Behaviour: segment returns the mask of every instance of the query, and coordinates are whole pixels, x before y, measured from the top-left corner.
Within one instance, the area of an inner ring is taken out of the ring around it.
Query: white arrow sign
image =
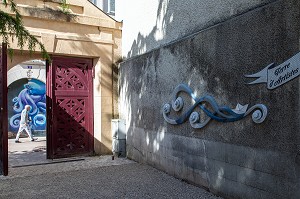
[[[251,75],[245,75],[245,77],[254,78],[259,78],[254,81],[249,83],[248,84],[268,83],[267,84],[267,88],[270,89],[274,89],[291,80],[299,76],[300,74],[300,68],[299,70],[300,64],[300,52],[295,55],[281,64],[277,66],[273,63],[269,65],[259,72]]]

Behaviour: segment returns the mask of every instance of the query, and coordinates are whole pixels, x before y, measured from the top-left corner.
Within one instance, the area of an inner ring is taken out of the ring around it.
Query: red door
[[[93,141],[93,106],[92,61],[91,59],[64,57],[53,57],[52,62],[48,68],[47,74],[48,74],[47,80],[48,124],[48,158],[56,158],[67,157],[82,154],[92,154],[94,146]]]
[[[8,120],[7,105],[7,49],[6,45],[2,43],[2,46],[0,46],[0,174],[4,175],[8,175],[8,138],[7,125]]]

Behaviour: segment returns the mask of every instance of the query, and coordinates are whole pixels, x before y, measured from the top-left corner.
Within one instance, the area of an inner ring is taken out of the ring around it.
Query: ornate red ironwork
[[[67,157],[67,156],[85,153],[93,153],[93,131],[92,96],[93,98],[92,89],[92,59],[57,57],[53,57],[52,71],[54,87],[50,88],[53,90],[52,101],[52,106],[53,110],[52,119],[53,126],[51,135],[53,150],[52,158],[61,157]]]
[[[0,122],[0,173],[4,175],[8,175],[8,139],[7,124],[8,120],[7,107],[7,49],[6,45],[2,43],[2,47],[0,47]]]

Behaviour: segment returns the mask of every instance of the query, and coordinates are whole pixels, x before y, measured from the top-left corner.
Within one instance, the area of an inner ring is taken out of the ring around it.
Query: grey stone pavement
[[[129,160],[125,158],[115,158],[113,161],[111,156],[79,157],[55,160],[47,160],[45,152],[46,143],[44,138],[39,138],[37,142],[31,142],[27,139],[23,138],[21,143],[15,144],[13,140],[9,140],[9,176],[0,176],[0,199],[27,198],[187,198],[212,199],[219,198],[199,187],[194,186],[173,177],[152,167]]]

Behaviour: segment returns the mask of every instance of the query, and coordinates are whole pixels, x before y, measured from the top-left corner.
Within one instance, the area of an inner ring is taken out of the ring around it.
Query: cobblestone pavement
[[[11,161],[15,162],[15,166],[9,168],[9,176],[0,176],[0,198],[7,199],[22,198],[118,198],[187,198],[212,199],[219,198],[201,188],[189,184],[175,178],[165,173],[146,165],[140,164],[125,158],[115,158],[113,161],[111,156],[82,157],[42,161],[44,162],[37,162],[35,166],[32,161],[21,161],[21,156],[16,159],[19,161],[13,160],[13,155],[20,152],[14,151],[10,157]],[[23,157],[29,154],[27,150]],[[41,153],[44,151],[38,151],[35,153]],[[29,153],[31,158],[33,153]]]

